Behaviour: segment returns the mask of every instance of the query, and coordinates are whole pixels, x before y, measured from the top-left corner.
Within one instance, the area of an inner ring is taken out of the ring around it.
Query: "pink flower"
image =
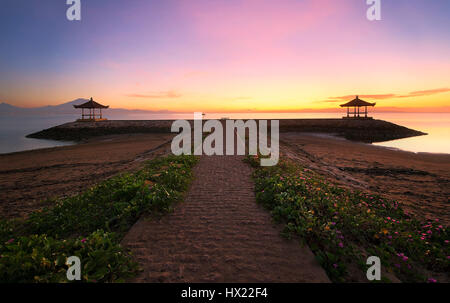
[[[337,264],[333,264],[333,267],[336,268],[339,266]]]
[[[429,283],[435,283],[438,281],[436,279],[430,278],[428,280]]]
[[[13,238],[10,239],[6,242],[9,244],[15,241],[14,240]]]
[[[341,248],[345,247],[343,246],[345,245],[341,242],[337,245]]]
[[[83,243],[87,242],[86,241],[86,238],[85,238],[80,241]]]

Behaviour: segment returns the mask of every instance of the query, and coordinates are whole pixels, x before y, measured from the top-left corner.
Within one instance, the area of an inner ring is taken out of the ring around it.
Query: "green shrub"
[[[170,205],[180,197],[180,192],[186,189],[191,179],[190,170],[196,162],[194,157],[176,157],[172,156],[148,162],[144,169],[134,174],[122,174],[102,182],[79,195],[63,199],[57,202],[55,206],[32,213],[27,222],[27,234],[45,234],[56,237],[63,237],[83,235],[98,229],[103,229],[107,231],[125,231],[132,225],[143,212],[151,210],[163,212],[168,210]]]
[[[127,254],[123,252],[119,244],[121,235],[131,227],[144,212],[157,213],[164,213],[170,210],[174,202],[180,199],[183,191],[187,189],[192,176],[191,171],[197,160],[192,156],[170,156],[155,159],[146,163],[143,169],[135,173],[122,174],[104,181],[80,194],[75,196],[57,200],[54,206],[33,212],[26,221],[0,220],[0,282],[65,282],[67,267],[65,263],[68,256],[78,256],[82,263],[83,281],[95,281],[99,282],[118,281],[127,277],[135,271],[136,265]]]
[[[348,267],[359,267],[365,273],[365,260],[368,255],[375,255],[380,257],[384,265],[404,281],[416,282],[427,281],[428,272],[450,273],[450,249],[448,228],[439,223],[438,219],[424,221],[414,218],[404,211],[396,201],[390,201],[378,195],[371,195],[361,192],[348,190],[331,184],[307,169],[298,168],[281,161],[278,167],[266,168],[259,168],[254,172],[256,199],[271,211],[273,218],[286,224],[284,234],[289,235],[294,233],[300,235],[309,245],[332,280],[341,282],[350,280]]]
[[[137,267],[127,255],[123,253],[121,247],[116,242],[113,235],[100,230],[92,233],[89,237],[65,240],[59,240],[43,235],[33,235],[10,240],[0,245],[0,282],[67,282],[66,274],[68,267],[65,262],[69,256],[78,256],[81,261],[82,280],[88,282],[111,282],[128,277]]]

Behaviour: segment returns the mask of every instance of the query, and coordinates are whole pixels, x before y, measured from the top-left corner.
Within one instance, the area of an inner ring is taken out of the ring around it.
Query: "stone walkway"
[[[303,247],[295,240],[286,240],[280,236],[280,226],[274,225],[269,212],[258,205],[255,199],[251,175],[252,169],[242,161],[242,156],[203,156],[194,170],[194,180],[184,201],[176,206],[174,212],[164,216],[159,220],[141,218],[123,239],[122,244],[132,250],[143,270],[132,282],[330,282],[324,270],[319,266],[309,248]]]

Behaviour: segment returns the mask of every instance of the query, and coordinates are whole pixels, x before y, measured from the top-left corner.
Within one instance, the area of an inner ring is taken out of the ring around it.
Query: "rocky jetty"
[[[280,120],[280,132],[308,132],[332,134],[343,137],[349,140],[369,143],[386,141],[416,136],[427,135],[425,133],[394,124],[383,120],[363,119],[286,119]],[[26,136],[32,138],[72,141],[79,141],[99,136],[118,134],[145,133],[169,133],[171,129],[172,120],[107,120],[109,121],[91,122],[72,122],[50,128]]]
[[[291,119],[287,120],[280,120],[280,132],[310,132],[334,134],[338,136],[343,137],[349,140],[369,143],[386,141],[416,136],[427,135],[426,133],[404,127],[387,121],[371,119]]]

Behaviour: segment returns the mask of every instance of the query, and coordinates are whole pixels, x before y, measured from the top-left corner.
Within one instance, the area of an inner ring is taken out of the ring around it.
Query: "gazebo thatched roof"
[[[349,102],[341,105],[339,106],[344,107],[359,107],[368,106],[372,106],[372,107],[376,105],[376,103],[370,103],[363,100],[359,99],[359,96],[356,96],[356,98]]]
[[[105,106],[98,103],[92,100],[94,99],[92,98],[89,99],[91,100],[83,104],[79,105],[74,105],[74,108],[89,108],[105,109],[109,108],[109,106]]]

